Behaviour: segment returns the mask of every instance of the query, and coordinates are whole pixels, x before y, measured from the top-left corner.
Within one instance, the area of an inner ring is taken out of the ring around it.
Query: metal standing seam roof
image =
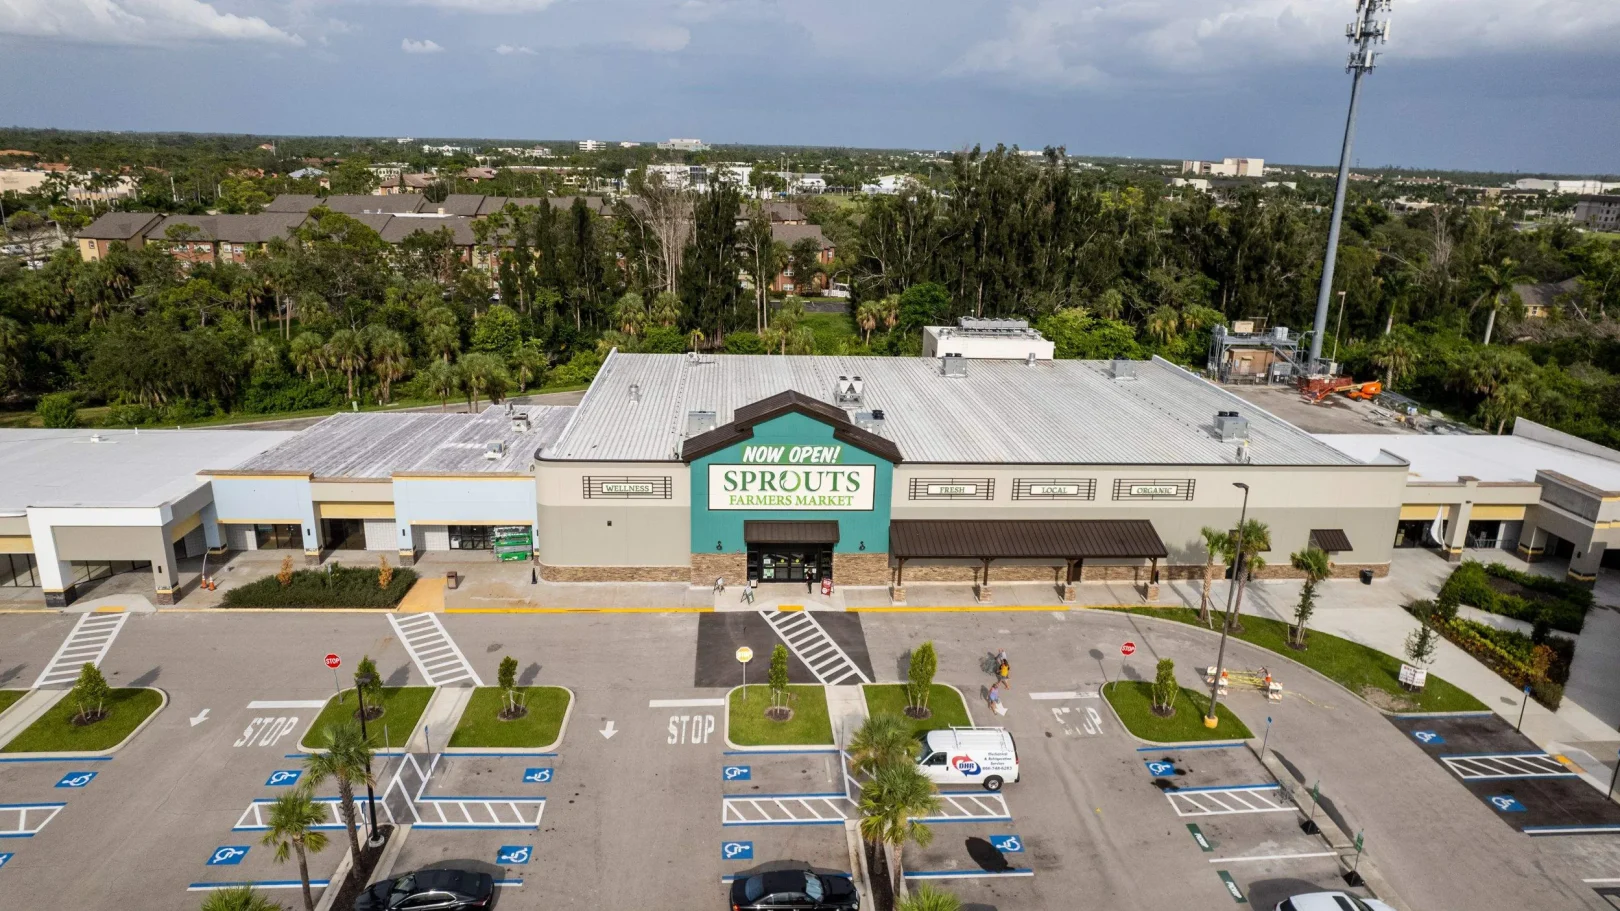
[[[234,467],[233,472],[306,472],[316,478],[387,479],[398,473],[452,474],[527,473],[537,450],[558,435],[574,406],[523,406],[513,412],[529,414],[531,425],[526,434],[513,430],[511,418],[502,406],[492,406],[480,414],[450,413],[341,413],[333,415],[278,446]],[[499,459],[485,459],[488,443],[503,442],[505,450]]]
[[[1309,533],[1309,540],[1312,545],[1326,552],[1332,553],[1339,552],[1350,552],[1354,549],[1346,533],[1341,529],[1312,529]]]
[[[672,461],[680,458],[688,411],[714,411],[718,426],[732,422],[738,409],[790,389],[830,403],[838,376],[861,376],[864,382],[864,401],[848,410],[883,410],[885,419],[876,433],[894,442],[909,463],[1171,465],[1236,463],[1237,443],[1219,441],[1212,427],[1216,412],[1236,410],[1249,419],[1249,460],[1256,465],[1347,466],[1365,464],[1222,389],[1164,361],[1138,362],[1136,380],[1113,380],[1110,362],[1067,360],[1038,361],[970,359],[964,377],[943,377],[936,359],[824,356],[725,355],[701,357],[613,353],[606,361],[561,437],[543,452],[545,460]]]
[[[1167,557],[1167,550],[1149,520],[895,520],[890,522],[890,552],[901,558],[1131,558]]]

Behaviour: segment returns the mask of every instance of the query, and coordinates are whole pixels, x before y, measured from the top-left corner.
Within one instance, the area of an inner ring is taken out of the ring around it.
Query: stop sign
[[[1132,641],[1126,641],[1121,647],[1121,654],[1128,657],[1133,655],[1136,649],[1136,644]]]
[[[335,653],[328,653],[324,659],[325,665],[330,668],[335,670],[341,665],[341,658]]]

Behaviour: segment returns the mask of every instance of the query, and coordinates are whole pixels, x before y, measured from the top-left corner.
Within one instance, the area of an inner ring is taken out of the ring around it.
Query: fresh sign
[[[976,495],[979,487],[975,484],[928,484],[925,490],[928,496]]]

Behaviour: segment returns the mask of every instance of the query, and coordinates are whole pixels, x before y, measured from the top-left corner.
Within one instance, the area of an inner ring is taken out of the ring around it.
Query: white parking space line
[[[1094,692],[1066,691],[1051,691],[1047,692],[1032,692],[1027,695],[1033,700],[1050,701],[1076,699],[1100,698],[1098,693]]]
[[[1503,779],[1577,777],[1576,773],[1550,755],[1543,753],[1509,753],[1505,754],[1465,754],[1443,755],[1438,758],[1462,780],[1494,780]]]
[[[765,619],[793,654],[807,667],[820,683],[831,685],[871,682],[854,662],[825,631],[809,611],[760,611],[760,616]]]
[[[725,698],[696,698],[692,699],[659,699],[649,700],[648,708],[674,708],[697,707],[719,707],[727,704]]]
[[[99,666],[128,617],[127,613],[107,614],[88,613],[81,616],[61,646],[35,682],[32,688],[59,687],[70,686],[76,679],[84,663]]]
[[[326,700],[257,700],[248,702],[247,709],[280,709],[323,708],[326,704]]]
[[[484,686],[481,680],[444,628],[437,615],[432,613],[420,613],[407,616],[402,620],[392,613],[386,616],[420,672],[430,685],[439,686],[455,683],[469,683],[474,686]]]
[[[254,799],[239,819],[231,831],[264,831],[269,829],[267,822],[268,808],[275,803],[275,799]],[[345,829],[339,809],[342,800],[337,797],[312,798],[325,812],[325,821],[311,826],[311,829],[327,831]],[[357,823],[363,830],[369,818],[364,797],[357,797],[354,802]],[[394,821],[386,806],[379,800],[378,807],[378,818],[390,823]]]
[[[1207,861],[1212,864],[1223,863],[1232,863],[1294,859],[1333,857],[1339,856],[1338,852],[1334,851],[1288,854],[1277,854],[1258,856],[1243,856],[1223,858],[1212,858]]]
[[[840,753],[844,768],[844,792],[793,794],[747,794],[722,797],[722,822],[723,826],[782,825],[833,825],[856,817],[861,782],[848,772],[847,755]],[[941,791],[937,793],[941,805],[939,814],[920,818],[916,821],[927,823],[1008,822],[1013,820],[1004,798],[999,793],[984,791]]]
[[[1164,793],[1178,816],[1186,817],[1275,812],[1295,812],[1294,806],[1279,803],[1273,798],[1281,793],[1280,785],[1265,785],[1218,786],[1205,788],[1184,788]]]
[[[67,804],[60,802],[44,803],[0,804],[0,838],[19,838],[32,837],[44,828]]]

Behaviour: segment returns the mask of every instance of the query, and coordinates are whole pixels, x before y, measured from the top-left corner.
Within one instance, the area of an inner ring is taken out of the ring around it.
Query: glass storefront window
[[[40,584],[33,555],[29,554],[0,554],[0,587],[38,587]]]
[[[258,549],[303,549],[303,536],[301,526],[294,524],[260,524],[254,526],[257,546]]]
[[[453,525],[448,527],[449,541],[449,549],[454,550],[492,550],[491,531],[491,526],[469,526]]]

